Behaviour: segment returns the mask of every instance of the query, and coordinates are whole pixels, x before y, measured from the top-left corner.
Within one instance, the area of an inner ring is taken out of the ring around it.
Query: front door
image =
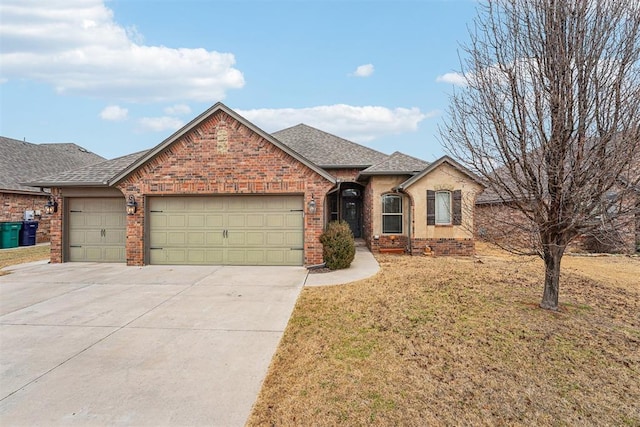
[[[343,197],[342,202],[342,219],[348,223],[355,238],[361,238],[361,199],[358,197]]]

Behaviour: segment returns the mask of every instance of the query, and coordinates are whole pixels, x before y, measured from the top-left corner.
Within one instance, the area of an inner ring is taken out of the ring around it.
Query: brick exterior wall
[[[409,248],[409,240],[407,236],[401,235],[382,235],[377,239],[372,239],[370,248],[373,253],[379,253],[387,251],[393,251],[401,249],[406,253],[414,255],[457,256],[471,256],[475,254],[475,244],[473,239],[445,238],[436,238],[432,239],[424,238],[411,238],[411,248]]]
[[[43,211],[45,205],[49,198],[47,195],[9,193],[0,193],[0,221],[5,222],[21,222],[24,218],[24,212],[27,210],[41,211],[41,216],[34,219],[39,222],[36,236],[36,243],[50,242],[50,218]]]
[[[327,169],[327,173],[328,172],[338,180],[345,182],[355,182],[357,177],[361,170],[356,168],[347,168],[343,169]]]
[[[322,263],[322,246],[318,239],[324,228],[325,202],[324,196],[333,184],[268,141],[222,111],[217,111],[168,147],[117,185],[127,199],[132,194],[138,204],[137,214],[127,217],[126,257],[128,265],[143,265],[145,260],[144,236],[145,224],[145,197],[165,195],[193,195],[272,194],[276,195],[295,194],[304,195],[305,209],[313,194],[317,205],[316,214],[305,213],[304,240],[304,260],[305,266]]]
[[[58,196],[60,193],[58,188],[52,188],[51,190],[52,194],[56,199],[58,203],[58,208],[57,212],[51,215],[50,222],[50,237],[51,241],[50,256],[50,263],[63,263],[63,252],[62,248],[63,240],[62,213],[65,209],[64,203],[64,199]]]
[[[473,239],[448,238],[426,239],[418,239],[412,239],[412,254],[414,255],[429,254],[437,256],[471,256],[475,254],[475,243]]]

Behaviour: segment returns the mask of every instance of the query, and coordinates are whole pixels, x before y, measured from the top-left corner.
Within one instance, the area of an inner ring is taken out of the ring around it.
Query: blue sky
[[[450,95],[459,81],[459,44],[468,40],[468,28],[476,13],[476,0],[361,0],[235,0],[1,0],[0,13],[0,135],[35,143],[54,142],[74,142],[108,159],[153,147],[219,100],[270,133],[302,122],[389,154],[396,150],[431,161],[444,154],[437,137],[437,126],[445,117]]]

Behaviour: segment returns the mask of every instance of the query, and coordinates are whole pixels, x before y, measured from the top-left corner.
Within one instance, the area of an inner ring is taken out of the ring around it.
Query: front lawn
[[[623,257],[564,257],[561,290],[561,311],[554,313],[537,308],[542,292],[543,264],[536,258],[517,258],[483,245],[477,258],[438,258],[380,255],[381,272],[375,277],[343,286],[304,289],[278,349],[248,424],[257,426],[324,425],[640,425],[640,258]]]
[[[0,250],[0,276],[7,274],[9,273],[5,270],[1,270],[5,267],[30,262],[49,259],[50,255],[50,244],[44,244],[43,245],[27,246]]]

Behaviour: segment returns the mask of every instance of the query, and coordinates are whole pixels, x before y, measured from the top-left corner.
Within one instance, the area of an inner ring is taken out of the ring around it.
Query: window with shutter
[[[427,225],[462,225],[462,203],[461,190],[452,191],[441,191],[427,190]]]

